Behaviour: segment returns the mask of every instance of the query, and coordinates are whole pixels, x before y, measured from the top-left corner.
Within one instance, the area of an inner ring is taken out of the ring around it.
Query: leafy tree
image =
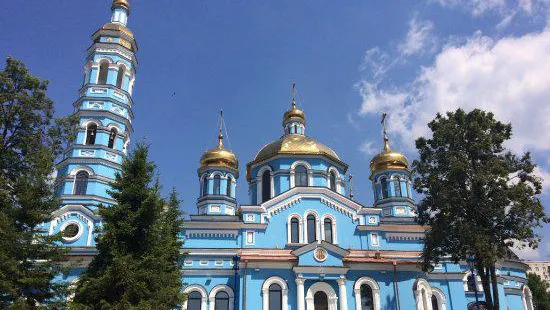
[[[528,275],[528,281],[527,285],[531,291],[532,295],[533,303],[535,310],[550,310],[550,283],[543,281],[539,275],[530,273]]]
[[[54,194],[54,183],[53,176],[55,158],[64,151],[63,146],[72,139],[72,129],[74,129],[74,118],[66,118],[54,119],[53,103],[46,95],[48,82],[31,75],[23,63],[8,57],[5,68],[0,73],[0,309],[31,309],[44,308],[55,309],[63,306],[63,296],[66,292],[66,283],[52,280],[61,275],[59,265],[63,258],[65,251],[58,243],[60,235],[47,236],[41,228],[41,224],[50,221],[52,212],[59,206]]]
[[[148,159],[148,147],[139,144],[122,165],[122,170],[111,185],[110,195],[117,201],[117,205],[109,207],[100,207],[100,213],[105,227],[97,239],[98,252],[78,282],[72,307],[78,309],[172,309],[182,302],[180,271],[179,267],[181,242],[178,238],[181,228],[181,214],[176,193],[173,191],[168,202],[160,198],[158,181],[153,182],[155,167]]]
[[[528,152],[519,157],[504,148],[503,143],[511,137],[513,126],[496,121],[492,114],[477,109],[467,113],[459,109],[454,112],[448,112],[445,117],[440,114],[428,125],[433,134],[432,138],[420,138],[415,141],[421,157],[413,162],[413,170],[416,174],[414,186],[417,191],[425,196],[418,206],[418,222],[430,227],[426,235],[423,253],[423,269],[428,270],[444,256],[449,255],[455,263],[473,254],[476,259],[476,269],[481,278],[488,309],[499,309],[497,282],[495,263],[506,255],[509,248],[515,244],[524,244],[535,249],[541,240],[533,228],[541,226],[549,220],[545,216],[543,207],[538,197],[541,192],[541,180],[533,174],[535,166]]]

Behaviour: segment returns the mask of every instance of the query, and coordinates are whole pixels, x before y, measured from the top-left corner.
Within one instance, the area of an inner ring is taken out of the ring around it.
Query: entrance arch
[[[337,305],[338,297],[334,289],[328,283],[324,282],[315,282],[308,290],[306,296],[306,310],[320,310],[324,309],[331,310],[337,310]],[[325,307],[325,302],[326,300],[326,309]]]

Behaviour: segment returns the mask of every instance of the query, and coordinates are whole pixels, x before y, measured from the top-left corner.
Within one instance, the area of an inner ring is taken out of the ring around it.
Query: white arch
[[[320,221],[321,229],[321,240],[325,240],[325,231],[324,222],[327,217],[331,220],[332,238],[332,243],[334,244],[338,244],[337,234],[336,225],[336,218],[331,214],[324,214],[321,219]]]
[[[219,171],[215,171],[211,173],[210,172],[209,178],[212,179],[217,175],[219,175],[221,179],[227,178],[226,177],[223,172]]]
[[[193,284],[186,287],[183,292],[184,294],[188,294],[194,291],[198,291],[201,295],[201,310],[206,310],[207,301],[207,297],[208,295],[206,289],[200,285]],[[182,305],[182,309],[185,310],[187,309],[187,305],[188,299],[186,298]]]
[[[291,221],[294,217],[298,219],[298,242],[300,243],[304,243],[304,240],[302,230],[303,230],[302,217],[298,214],[294,213],[290,215],[289,215],[287,219],[287,243],[292,243],[291,232]]]
[[[295,170],[296,166],[301,165],[305,167],[306,167],[308,179],[308,186],[312,186],[313,182],[312,172],[312,168],[311,164],[305,161],[301,160],[294,161],[290,168],[290,188],[294,188],[295,186]]]
[[[100,56],[95,62],[98,66],[100,65],[102,61],[106,61],[110,64],[108,65],[114,64],[114,62],[112,58],[107,56]]]
[[[532,294],[531,291],[527,285],[523,285],[522,290],[522,296],[523,306],[525,310],[534,310]]]
[[[209,298],[210,310],[215,310],[215,297],[218,292],[223,291],[227,292],[229,296],[229,310],[233,310],[234,306],[234,295],[233,291],[230,286],[224,285],[217,285],[210,291]]]
[[[328,300],[328,310],[337,310],[337,303],[338,297],[334,289],[328,283],[324,282],[315,282],[308,290],[306,296],[306,300],[307,310],[314,310],[314,294],[320,291],[324,292],[327,296]]]
[[[262,186],[262,176],[265,171],[269,171],[270,173],[270,193],[269,197],[272,198],[274,197],[274,184],[273,169],[268,165],[264,165],[258,172],[256,176],[256,189],[257,197],[257,204],[261,204],[262,202],[263,187]]]
[[[311,214],[315,216],[315,223],[316,237],[316,241],[322,240],[320,238],[320,219],[319,215],[316,210],[310,209],[304,213],[302,220],[303,224],[303,243],[308,243],[308,233],[307,220],[307,216]]]
[[[81,124],[81,128],[87,129],[90,123],[94,123],[98,128],[102,126],[102,124],[99,120],[91,118],[86,120]]]
[[[468,276],[472,273],[469,271],[467,271],[464,276],[462,280],[463,280],[463,284],[464,290],[466,292],[470,291],[468,289]],[[479,292],[483,292],[483,288],[480,276],[478,275],[476,275],[476,279],[477,291]]]
[[[288,310],[288,286],[285,280],[277,276],[272,276],[264,281],[262,288],[263,306],[263,310],[269,310],[269,287],[273,284],[277,284],[281,287],[282,293],[282,310]]]
[[[429,284],[426,280],[422,278],[418,278],[413,285],[413,289],[416,301],[416,310],[432,310],[431,300],[432,294],[432,290]]]
[[[87,166],[77,166],[73,168],[69,174],[69,175],[74,176],[76,176],[77,173],[81,171],[85,171],[91,176],[95,174],[92,168],[91,168]]]
[[[341,188],[339,180],[341,179],[341,176],[338,170],[333,166],[332,166],[326,171],[328,172],[327,177],[327,185],[329,189],[332,187],[330,175],[331,173],[335,173],[336,179],[335,189],[337,193],[339,193],[341,192]]]
[[[380,310],[380,289],[378,283],[373,279],[369,277],[361,277],[355,282],[354,287],[354,291],[356,307],[356,310],[361,310],[361,285],[367,285],[371,288],[373,296],[373,306],[374,306],[373,310]]]
[[[442,290],[438,288],[432,288],[432,295],[436,297],[438,308],[438,310],[446,310],[446,297]]]
[[[110,123],[106,126],[108,131],[109,131],[113,128],[115,128],[117,131],[117,133],[121,133],[123,132],[121,128],[118,124],[112,123]]]

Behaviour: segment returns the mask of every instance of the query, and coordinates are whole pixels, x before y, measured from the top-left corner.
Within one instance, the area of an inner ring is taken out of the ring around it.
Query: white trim
[[[424,279],[418,278],[415,282],[413,286],[413,291],[415,296],[416,304],[416,310],[432,310],[431,300],[432,294],[432,290],[428,282]]]
[[[437,301],[438,310],[446,310],[446,297],[442,290],[438,288],[432,288],[432,295],[436,297]]]
[[[78,230],[77,234],[73,237],[67,238],[64,236],[62,236],[62,238],[65,242],[70,243],[77,241],[82,235],[83,233],[83,226],[81,222],[73,220],[71,220],[62,224],[59,230],[61,232],[68,226],[72,224],[76,224],[78,226]]]
[[[255,245],[255,231],[245,231],[245,244],[248,245]],[[248,239],[249,234],[252,234],[252,240],[251,243]]]
[[[269,287],[273,284],[277,284],[281,287],[282,295],[282,310],[288,310],[288,286],[285,280],[277,276],[272,276],[264,281],[262,288],[262,292],[263,310],[269,310]]]
[[[367,285],[371,288],[373,296],[373,306],[374,306],[373,310],[380,310],[380,289],[377,281],[369,277],[362,277],[357,279],[354,285],[354,293],[356,306],[356,310],[361,310],[361,287],[363,284]]]
[[[308,215],[314,215],[315,219],[315,229],[316,231],[314,243],[316,240],[317,242],[321,240],[320,237],[320,228],[319,230],[320,219],[319,215],[316,210],[310,209],[304,213],[303,219],[302,217],[303,225],[303,243],[310,243],[308,239],[308,234],[307,219]]]
[[[294,214],[289,215],[287,219],[287,242],[288,244],[292,243],[291,232],[291,221],[294,217],[298,219],[298,243],[304,243],[303,232],[302,234],[303,226],[302,219],[300,215],[296,213],[292,213]]]
[[[340,183],[341,177],[339,171],[333,166],[331,166],[327,171],[327,188],[331,189],[331,180],[330,176],[331,172],[334,172],[336,177],[335,182],[336,180],[335,190],[337,193],[341,193],[341,187],[339,183]]]
[[[328,283],[324,282],[317,282],[310,286],[307,292],[305,300],[306,300],[306,310],[315,310],[314,303],[314,294],[320,291],[324,292],[327,296],[328,310],[337,310],[337,305],[338,297],[335,291]]]
[[[256,184],[257,202],[258,204],[263,203],[262,198],[263,191],[262,182],[262,177],[266,170],[270,172],[270,193],[269,198],[268,200],[274,197],[275,193],[274,192],[274,184],[273,169],[268,165],[264,165],[259,170],[256,176]]]
[[[467,271],[464,275],[462,279],[463,283],[463,287],[465,292],[474,292],[468,290],[468,276],[472,273],[469,271]],[[482,283],[480,276],[476,274],[476,278],[477,290],[479,292],[483,292],[483,288]]]
[[[194,284],[186,287],[183,292],[184,294],[188,294],[194,291],[198,291],[201,295],[201,310],[206,310],[207,304],[207,297],[208,295],[206,289],[200,285]],[[187,304],[188,300],[186,297],[182,305],[182,309],[185,310],[187,309]]]
[[[322,218],[320,223],[321,227],[321,240],[327,241],[325,239],[325,229],[324,222],[327,217],[331,220],[332,239],[333,239],[331,243],[336,244],[338,244],[337,232],[336,227],[336,218],[331,214],[324,214]]]
[[[371,233],[370,236],[370,242],[371,246],[380,246],[380,235],[377,233]],[[376,243],[375,241],[376,239]]]
[[[312,167],[308,162],[300,160],[294,162],[291,166],[290,171],[290,188],[292,188],[296,187],[295,182],[295,170],[296,166],[301,165],[305,167],[306,169],[307,174],[308,178],[308,183],[307,187],[312,186],[313,182],[312,171]]]
[[[217,285],[210,291],[209,298],[210,310],[215,310],[215,298],[216,294],[220,291],[224,291],[228,293],[229,297],[229,310],[233,310],[234,308],[234,295],[233,291],[230,286],[224,285]]]
[[[523,306],[525,310],[533,310],[535,309],[533,305],[533,300],[531,291],[527,285],[523,285],[522,290],[522,298]]]

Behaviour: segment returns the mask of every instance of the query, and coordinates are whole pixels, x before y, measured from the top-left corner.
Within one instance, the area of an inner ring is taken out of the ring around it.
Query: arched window
[[[294,217],[291,220],[291,230],[290,228],[291,234],[291,243],[299,243],[299,222],[298,218]]]
[[[229,310],[229,297],[228,293],[224,291],[219,291],[215,296],[215,310]]]
[[[216,195],[220,195],[220,189],[221,179],[220,175],[216,175],[214,178],[214,189],[213,194]]]
[[[208,189],[209,185],[209,181],[207,177],[204,177],[202,187],[202,196],[204,196],[208,195],[209,187]]]
[[[295,167],[295,186],[308,186],[308,181],[307,168],[301,165],[299,165]]]
[[[470,273],[467,277],[467,291],[472,292],[474,292],[476,289],[475,284],[476,286],[476,283],[474,275]]]
[[[87,188],[89,176],[88,172],[84,171],[80,171],[76,174],[75,181],[75,185],[74,194],[77,195],[86,195]]]
[[[431,298],[432,310],[440,310],[438,306],[438,301],[436,296],[434,295],[433,294]]]
[[[328,308],[328,298],[326,294],[323,291],[319,291],[314,294],[314,309],[317,310],[327,310]]]
[[[332,221],[330,218],[329,218],[325,218],[324,221],[324,240],[330,243],[333,243]]]
[[[374,303],[373,292],[372,288],[368,285],[366,284],[362,284],[360,288],[361,308],[359,309],[364,310],[375,310],[374,307]]]
[[[187,310],[204,310],[206,309],[201,309],[202,297],[201,293],[197,291],[193,291],[188,295],[187,306]]]
[[[271,171],[267,170],[263,172],[262,177],[262,202],[264,202],[270,199],[271,197]]]
[[[388,185],[387,180],[385,177],[381,179],[382,197],[382,199],[387,198],[389,197],[388,190]]]
[[[120,65],[118,70],[117,77],[116,85],[118,88],[122,88],[123,79],[125,71],[125,69],[123,65]]]
[[[316,241],[317,240],[316,233],[316,219],[314,215],[311,214],[307,216],[307,237],[308,243],[311,243]]]
[[[86,132],[86,143],[87,145],[91,145],[95,144],[96,137],[97,131],[97,126],[95,123],[91,123],[89,124],[88,124]]]
[[[230,197],[232,197],[233,196],[232,191],[232,179],[233,178],[229,177],[227,179],[226,191],[226,195]]]
[[[332,191],[336,191],[336,175],[333,170],[332,172],[331,170],[330,175],[330,188]]]
[[[282,310],[282,289],[280,285],[276,283],[274,283],[269,286],[269,310]]]
[[[107,84],[107,80],[109,64],[108,61],[101,61],[98,76],[98,84],[103,85]]]
[[[407,180],[405,180],[407,193],[406,192],[406,196],[409,198],[412,198],[410,187],[409,181]]]
[[[395,197],[399,197],[402,196],[401,190],[400,181],[398,177],[397,177],[392,180],[393,185],[395,194]]]
[[[114,148],[115,140],[116,140],[117,132],[116,128],[112,128],[110,131],[108,145],[109,148]]]

